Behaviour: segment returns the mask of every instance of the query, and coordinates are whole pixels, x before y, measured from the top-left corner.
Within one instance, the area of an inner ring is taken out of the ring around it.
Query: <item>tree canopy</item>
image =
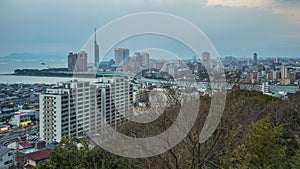
[[[85,142],[81,143],[83,146],[78,147],[77,141],[66,139],[61,142],[59,146],[52,151],[48,161],[38,164],[37,168],[49,169],[60,168],[141,168],[215,168],[285,168],[297,169],[300,168],[300,152],[299,148],[300,122],[300,93],[289,96],[289,100],[282,100],[272,97],[264,95],[260,92],[252,91],[237,90],[228,94],[225,109],[220,123],[217,129],[207,142],[201,144],[198,142],[199,134],[204,123],[209,110],[211,99],[207,96],[200,97],[200,103],[198,117],[193,128],[184,140],[175,147],[164,153],[154,157],[139,159],[133,159],[120,157],[107,152],[99,147],[89,148]],[[130,122],[125,123],[118,130],[127,135],[133,137],[147,137],[158,134],[168,128],[176,118],[178,113],[178,107],[167,108],[162,116],[149,124],[142,124]]]

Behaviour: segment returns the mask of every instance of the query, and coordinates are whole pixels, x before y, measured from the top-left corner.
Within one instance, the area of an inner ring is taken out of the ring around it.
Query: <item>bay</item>
[[[21,84],[19,83],[28,84],[34,84],[38,83],[49,84],[56,84],[57,82],[68,81],[74,79],[72,78],[53,77],[49,77],[33,76],[24,76],[6,75],[0,75],[0,83],[5,84]]]
[[[40,69],[55,68],[62,68],[67,67],[67,61],[65,60],[1,60],[0,63],[0,83],[7,84],[13,84],[17,83],[30,84],[40,83],[49,84],[55,84],[56,82],[67,81],[71,80],[73,78],[53,77],[49,77],[29,76],[20,76],[8,75],[14,73],[15,68],[16,69],[37,69],[42,70]]]

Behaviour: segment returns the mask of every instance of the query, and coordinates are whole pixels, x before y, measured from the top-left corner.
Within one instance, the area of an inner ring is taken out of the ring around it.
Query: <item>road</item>
[[[25,136],[27,134],[37,134],[38,132],[38,126],[36,125],[37,126],[33,126],[26,128],[17,130],[17,131],[5,133],[6,134],[1,134],[0,142],[1,144],[8,141],[15,139],[19,137]]]

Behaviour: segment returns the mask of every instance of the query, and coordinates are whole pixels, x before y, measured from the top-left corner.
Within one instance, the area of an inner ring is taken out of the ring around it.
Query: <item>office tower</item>
[[[136,57],[136,61],[140,67],[141,66],[143,65],[143,58],[140,52],[135,52],[134,55],[135,59]]]
[[[118,66],[122,66],[127,64],[125,63],[129,55],[129,49],[125,48],[115,48],[114,50],[115,60],[115,64]]]
[[[287,67],[284,65],[282,65],[281,70],[281,78],[284,79],[288,78],[288,67]]]
[[[210,69],[210,53],[208,52],[203,52],[202,55],[202,62],[203,62],[205,67],[206,67],[207,70]]]
[[[80,81],[75,80],[71,81],[57,83],[52,89],[47,89],[46,93],[40,95],[40,120],[39,124],[40,134],[40,138],[44,140],[48,143],[54,142],[55,141],[60,142],[63,137],[75,137],[83,135],[90,132],[97,131],[106,125],[110,125],[115,128],[125,120],[126,116],[131,115],[132,101],[132,86],[128,80],[124,78],[117,78],[106,78],[98,79],[94,82]]]
[[[272,70],[273,77],[274,78],[269,80],[275,80],[280,79],[278,71],[274,70]]]
[[[70,52],[68,56],[68,71],[73,72],[75,70],[75,66],[77,61],[77,54],[74,53],[73,55],[73,52]]]
[[[288,67],[287,67],[284,65],[282,65],[281,70],[281,84],[284,85],[290,85],[290,81]]]
[[[75,71],[87,71],[87,53],[84,51],[80,51],[77,56],[78,56],[77,60],[76,67]]]
[[[87,71],[87,53],[84,51],[82,51],[77,54],[70,52],[68,56],[68,71],[75,72]]]
[[[149,53],[147,53],[143,52],[142,54],[143,66],[147,68],[149,68],[149,62],[150,58]]]
[[[136,52],[134,53],[134,57],[135,57],[137,62],[139,66],[142,66],[146,68],[149,68],[150,60],[150,58],[149,53],[143,52],[144,53]]]
[[[95,35],[94,40],[94,65],[97,69],[99,66],[99,45],[97,44],[96,33],[96,27],[95,30],[94,37]]]
[[[255,66],[258,62],[257,53],[253,53],[253,63]]]

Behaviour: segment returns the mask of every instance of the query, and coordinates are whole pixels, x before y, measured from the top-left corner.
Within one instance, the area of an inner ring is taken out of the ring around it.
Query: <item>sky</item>
[[[99,29],[106,24],[120,17],[139,12],[162,12],[167,13],[181,17],[189,21],[199,28],[209,39],[215,47],[220,56],[226,56],[230,55],[240,57],[251,57],[253,52],[257,52],[262,57],[300,57],[300,0],[183,0],[83,0],[62,0],[58,1],[48,0],[0,0],[0,57],[15,53],[21,53],[25,52],[36,53],[58,53],[64,55],[71,51],[78,52],[93,33],[95,28]],[[101,37],[98,37],[99,44],[103,43]],[[136,44],[127,44],[129,48]]]

